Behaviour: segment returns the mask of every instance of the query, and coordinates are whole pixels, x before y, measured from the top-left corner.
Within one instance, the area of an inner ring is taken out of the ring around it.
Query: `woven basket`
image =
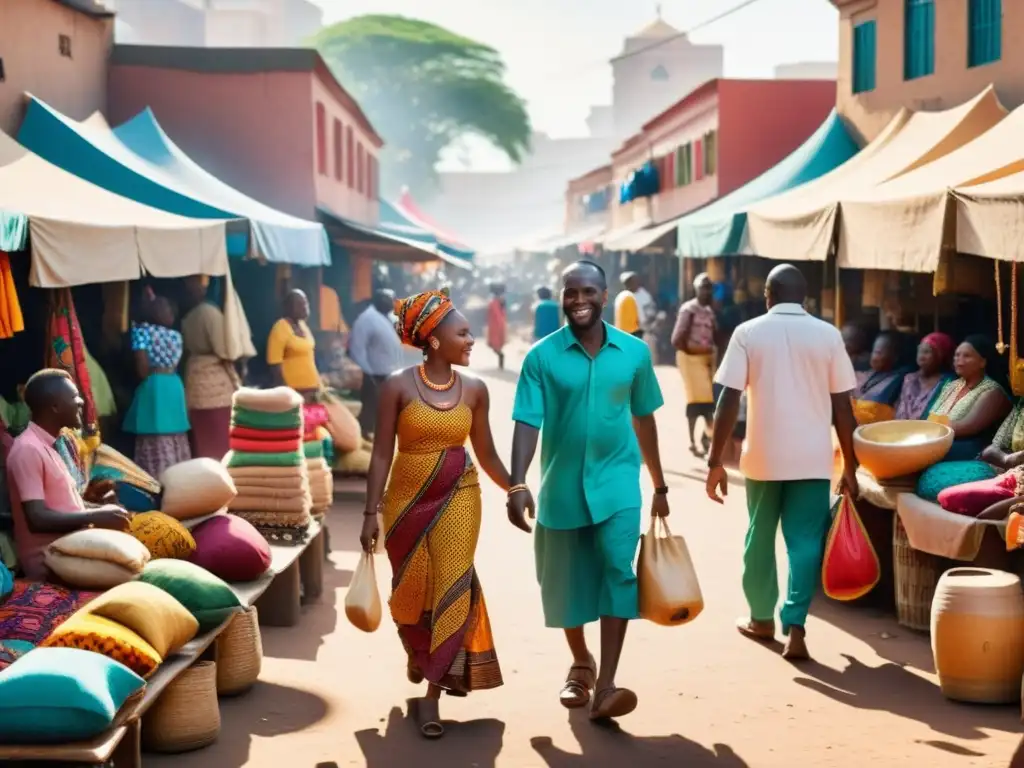
[[[195,663],[170,683],[155,703],[143,717],[142,730],[142,741],[145,750],[162,753],[179,753],[202,748],[216,741],[222,728],[217,692],[217,672],[215,662],[201,662]]]
[[[215,647],[217,692],[220,696],[231,696],[240,694],[250,689],[256,682],[260,674],[262,662],[262,643],[258,619],[257,608],[253,606],[235,615],[231,622],[218,638]]]

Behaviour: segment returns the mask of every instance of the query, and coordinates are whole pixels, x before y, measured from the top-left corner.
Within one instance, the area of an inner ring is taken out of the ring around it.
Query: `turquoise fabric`
[[[638,618],[638,583],[633,565],[639,545],[640,508],[619,511],[599,524],[568,530],[556,530],[538,524],[534,534],[535,561],[546,627],[562,629],[577,628],[596,621],[603,616],[632,620]]]
[[[758,202],[818,178],[843,164],[858,152],[858,146],[834,109],[815,133],[796,150],[769,170],[736,190],[680,220],[677,233],[678,252],[685,258],[705,258],[739,254],[743,251],[747,209]]]
[[[548,299],[539,302],[536,307],[534,315],[534,341],[538,341],[559,330],[561,323],[560,307],[554,300]]]
[[[0,742],[15,743],[64,743],[91,738],[107,730],[121,707],[129,697],[144,687],[144,680],[125,666],[101,654],[83,650],[67,648],[37,648],[26,654],[0,674]]]
[[[138,435],[172,435],[186,433],[190,430],[183,382],[177,373],[152,373],[138,387],[124,420],[123,431]]]
[[[664,403],[646,343],[605,323],[606,341],[594,358],[588,356],[568,325],[533,346],[523,362],[515,396],[513,420],[541,430],[541,482],[538,515],[539,524],[552,529],[572,529],[603,522],[619,511],[641,507],[639,476],[641,457],[631,419],[653,414]]]
[[[326,231],[321,224],[292,216],[269,207],[231,187],[202,168],[169,139],[148,109],[112,131],[105,131],[98,136],[38,99],[31,97],[18,136],[21,143],[54,164],[110,191],[165,211],[193,218],[231,220],[227,241],[229,255],[243,258],[254,253],[268,261],[307,266],[330,265],[330,249]]]
[[[27,242],[28,230],[28,219],[24,214],[0,210],[0,251],[11,253],[23,250]]]
[[[14,584],[14,578],[12,572],[0,561],[0,602],[4,599],[12,592]]]
[[[916,494],[921,498],[934,503],[938,503],[938,496],[943,490],[957,485],[994,478],[998,473],[994,468],[982,461],[943,461],[925,470],[918,479]]]

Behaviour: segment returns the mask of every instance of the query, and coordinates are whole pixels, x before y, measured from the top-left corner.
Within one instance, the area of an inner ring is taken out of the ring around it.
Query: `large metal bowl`
[[[854,433],[854,448],[859,463],[877,479],[883,480],[915,474],[942,460],[951,448],[954,438],[953,430],[948,426],[935,422],[916,420],[892,420],[857,427]]]

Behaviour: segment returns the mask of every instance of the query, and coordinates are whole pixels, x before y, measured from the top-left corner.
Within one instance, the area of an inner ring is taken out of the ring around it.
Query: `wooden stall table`
[[[300,617],[303,589],[319,596],[322,592],[323,526],[315,520],[309,526],[305,543],[298,545],[271,545],[271,566],[272,580],[255,602],[259,615],[261,625],[276,627],[291,627],[298,623]],[[318,569],[311,568],[308,563],[304,572],[301,564],[304,554],[313,545],[313,553],[305,556],[311,558],[317,551],[322,566]]]

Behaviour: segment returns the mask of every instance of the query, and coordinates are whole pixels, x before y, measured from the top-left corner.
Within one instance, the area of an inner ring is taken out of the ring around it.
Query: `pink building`
[[[347,219],[372,227],[378,220],[378,158],[383,142],[351,95],[338,83],[316,50],[287,48],[193,48],[117,45],[112,51],[109,81],[109,119],[116,125],[149,106],[167,133],[186,153],[223,181],[277,209],[310,220],[319,206]]]
[[[650,161],[657,166],[660,184],[657,194],[620,205],[617,194],[612,197],[610,246],[617,233],[675,219],[733,191],[775,165],[803,143],[817,129],[835,105],[835,81],[823,80],[743,80],[718,78],[705,83],[648,122],[612,155],[612,178],[616,189],[635,171]]]
[[[114,19],[110,11],[93,0],[0,0],[0,130],[12,135],[17,132],[23,115],[25,93],[29,92],[73,118],[83,119],[106,106],[108,56],[113,39]]]

